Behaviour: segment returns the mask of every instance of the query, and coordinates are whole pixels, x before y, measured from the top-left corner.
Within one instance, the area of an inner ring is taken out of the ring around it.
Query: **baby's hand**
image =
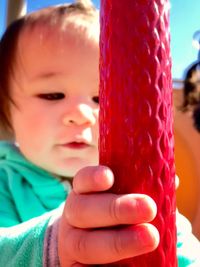
[[[60,223],[59,229],[58,248],[60,263],[62,267],[75,267],[91,264],[100,264],[109,263],[132,257],[152,251],[158,246],[159,240],[159,235],[157,229],[152,225],[148,223],[156,216],[156,206],[153,200],[149,196],[137,194],[119,195],[105,192],[113,186],[114,178],[112,172],[107,167],[99,166],[96,167],[87,167],[78,172],[73,181],[73,189],[67,199],[62,217]],[[111,227],[116,225],[120,225],[120,227]]]

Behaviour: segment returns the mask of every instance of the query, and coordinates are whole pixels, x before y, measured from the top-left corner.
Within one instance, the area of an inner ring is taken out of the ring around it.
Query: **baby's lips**
[[[90,145],[84,142],[79,142],[73,141],[75,142],[71,142],[61,145],[67,148],[74,149],[81,149],[88,148]]]

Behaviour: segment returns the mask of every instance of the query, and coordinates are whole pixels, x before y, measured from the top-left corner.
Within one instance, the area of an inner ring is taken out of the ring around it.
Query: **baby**
[[[105,166],[98,166],[98,93],[99,21],[98,12],[89,0],[82,0],[72,4],[45,8],[30,14],[16,21],[7,29],[0,43],[0,119],[2,126],[13,134],[15,143],[0,142],[0,236],[1,266],[54,266],[70,267],[110,263],[152,251],[159,245],[159,235],[157,229],[150,223],[156,215],[156,205],[150,197],[138,194],[118,195],[105,192],[113,186],[114,178],[112,172]],[[182,222],[178,234],[178,256],[179,266],[195,266],[190,264],[199,264],[198,257],[199,243],[191,233],[190,224],[179,215]],[[125,225],[119,229],[109,226]]]

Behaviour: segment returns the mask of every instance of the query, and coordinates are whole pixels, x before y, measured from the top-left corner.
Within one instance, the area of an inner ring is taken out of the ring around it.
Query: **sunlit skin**
[[[114,176],[109,168],[102,166],[90,166],[98,164],[98,114],[99,110],[98,99],[98,44],[95,38],[89,39],[69,30],[62,34],[38,27],[34,31],[21,33],[19,42],[17,62],[15,68],[15,75],[11,82],[11,95],[16,105],[11,105],[11,119],[17,142],[22,152],[27,159],[56,176],[69,177],[73,178],[72,189],[66,201],[63,213],[59,221],[58,234],[58,252],[61,267],[78,267],[90,264],[100,264],[113,262],[152,251],[159,245],[159,234],[155,227],[149,223],[156,215],[156,205],[150,197],[137,194],[117,195],[106,192],[114,184]],[[116,225],[125,225],[120,230],[109,228]],[[46,38],[40,38],[42,30],[47,30]]]
[[[23,154],[32,162],[41,167],[57,175],[67,177],[73,177],[77,170],[85,166],[97,165],[98,161],[98,113],[99,109],[98,100],[98,43],[94,41],[86,42],[80,38],[74,42],[73,36],[50,32],[48,37],[40,41],[38,33],[33,31],[32,35],[25,33],[21,36],[19,47],[19,54],[15,74],[16,79],[12,83],[12,96],[17,107],[13,106],[11,110],[12,118],[12,123],[17,141]]]

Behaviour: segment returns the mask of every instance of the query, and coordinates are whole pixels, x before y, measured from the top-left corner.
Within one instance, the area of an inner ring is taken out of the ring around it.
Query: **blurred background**
[[[176,171],[180,179],[180,185],[177,191],[177,201],[179,210],[190,220],[193,225],[193,231],[200,240],[200,133],[194,127],[194,123],[190,112],[183,112],[179,109],[183,101],[183,91],[184,85],[183,81],[185,77],[186,72],[191,65],[199,59],[200,21],[200,0],[170,0],[171,9],[170,16],[171,40],[172,69],[173,85],[174,109],[174,122],[175,144],[175,157]],[[33,10],[50,5],[70,2],[72,1],[54,0],[0,0],[0,36],[2,35],[7,25],[15,18]],[[195,86],[200,83],[200,74],[195,76],[195,82],[192,84]],[[99,8],[100,2],[99,0],[93,0],[93,3]]]
[[[170,18],[171,28],[171,50],[173,62],[173,66],[172,71],[174,79],[182,79],[184,70],[186,66],[196,59],[198,54],[197,50],[193,44],[193,37],[195,33],[200,29],[200,15],[199,17],[200,1],[198,0],[184,0],[186,1],[178,0],[170,0],[171,8]],[[53,4],[66,3],[71,2],[67,0],[7,0],[0,0],[0,34],[1,36],[6,26],[6,22],[12,19],[15,12],[19,12],[19,10],[29,12],[36,9]],[[7,4],[13,10],[7,19]],[[93,0],[93,2],[99,9],[100,0]],[[21,7],[24,5],[24,8]],[[196,37],[199,38],[199,36]]]

